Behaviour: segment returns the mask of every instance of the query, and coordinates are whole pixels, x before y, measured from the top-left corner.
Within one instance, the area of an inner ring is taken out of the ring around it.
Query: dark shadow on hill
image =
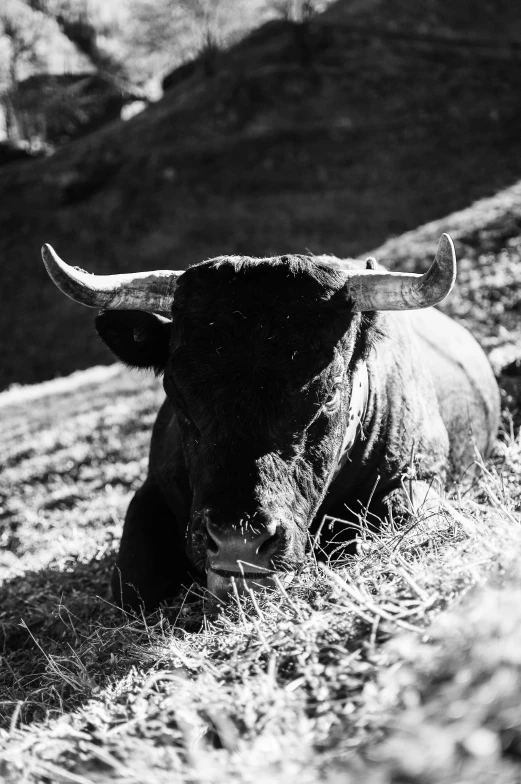
[[[0,388],[12,382],[35,382],[110,359],[93,334],[90,314],[62,297],[47,278],[39,258],[40,244],[50,242],[65,259],[93,272],[162,268],[179,268],[222,253],[262,255],[309,251],[355,256],[398,234],[462,208],[515,182],[521,175],[521,106],[519,102],[519,56],[492,48],[448,45],[435,39],[419,42],[378,29],[377,18],[357,29],[352,12],[345,20],[341,12],[351,4],[343,1],[305,24],[270,23],[220,57],[215,69],[188,69],[159,102],[126,124],[115,123],[45,160],[14,164],[3,170],[0,188],[0,256],[2,267],[2,303],[0,328],[5,339],[0,350]]]
[[[0,726],[8,726],[16,710],[17,722],[26,723],[56,716],[77,708],[102,689],[126,675],[133,665],[143,665],[143,656],[151,630],[160,619],[159,614],[149,616],[146,621],[128,616],[112,604],[108,589],[109,577],[114,558],[113,553],[64,570],[54,567],[33,571],[7,581],[0,588],[0,600],[2,624],[2,667],[0,671]],[[199,607],[192,622],[185,612],[183,619],[186,628],[200,625],[200,602],[193,592],[190,599]],[[164,615],[161,620],[162,630],[169,631]],[[176,618],[176,608],[174,604],[170,613]]]
[[[500,388],[502,409],[504,414],[510,420],[515,431],[521,427],[521,360],[517,359],[509,363],[504,367],[501,375],[499,376],[498,381]]]
[[[2,720],[8,722],[18,702],[23,702],[19,720],[24,722],[46,718],[48,711],[52,716],[61,713],[61,705],[76,704],[91,693],[93,689],[102,685],[102,664],[105,654],[102,650],[93,650],[93,656],[99,659],[99,666],[93,667],[90,675],[83,655],[96,623],[114,625],[121,621],[121,614],[100,597],[108,597],[107,588],[111,557],[106,556],[100,560],[79,564],[70,569],[47,568],[26,573],[5,582],[0,588],[0,605],[2,609],[2,653],[3,657],[2,678]]]

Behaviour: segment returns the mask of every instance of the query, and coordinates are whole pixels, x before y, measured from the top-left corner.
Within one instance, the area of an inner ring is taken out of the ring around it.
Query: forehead
[[[207,262],[190,269],[180,278],[173,313],[173,361],[178,374],[189,377],[201,384],[250,384],[257,390],[262,381],[280,387],[302,385],[319,374],[334,361],[336,347],[348,330],[351,318],[349,307],[340,293],[346,275],[329,263],[316,262],[308,257],[291,256],[262,260],[228,257]]]
[[[240,256],[224,256],[191,267],[181,276],[176,293],[176,306],[181,310],[196,311],[201,307],[224,310],[239,302],[250,310],[260,307],[270,309],[271,303],[287,303],[296,307],[312,307],[329,301],[345,282],[347,272],[340,267],[338,260],[298,255],[290,255],[263,259]]]
[[[340,316],[344,316],[350,309],[340,293],[347,273],[332,263],[310,257],[293,255],[263,259],[244,257],[221,257],[192,267],[181,276],[176,293],[173,315],[178,317],[181,342],[190,342],[194,333],[202,330],[211,334],[237,321],[243,323],[244,331],[236,334],[238,338],[255,338],[260,341],[268,339],[267,331],[274,330],[284,333],[287,340],[298,339],[299,332],[314,333],[326,329]]]

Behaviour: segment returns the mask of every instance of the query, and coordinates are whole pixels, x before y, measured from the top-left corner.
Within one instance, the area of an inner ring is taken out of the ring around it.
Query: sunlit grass
[[[507,689],[499,683],[493,695],[497,705],[488,712],[475,713],[475,694],[466,681],[459,694],[458,679],[467,660],[481,673],[474,645],[487,647],[486,677],[492,678],[495,660],[505,653],[488,635],[504,637],[510,651],[517,633],[511,619],[495,617],[495,607],[511,607],[519,587],[510,588],[521,549],[518,524],[519,498],[515,477],[521,456],[519,435],[504,436],[494,461],[487,465],[474,492],[447,509],[445,527],[432,533],[422,514],[407,535],[387,525],[377,537],[361,518],[356,555],[321,563],[319,548],[289,586],[239,601],[218,616],[209,614],[204,589],[193,587],[175,604],[150,617],[130,618],[95,593],[104,587],[110,559],[105,552],[82,567],[77,560],[69,571],[51,562],[46,569],[47,589],[42,592],[42,571],[23,576],[30,612],[13,626],[11,619],[4,659],[2,771],[7,781],[85,781],[108,780],[138,782],[182,780],[209,781],[281,779],[292,781],[334,780],[339,771],[370,781],[377,770],[405,771],[413,780],[438,772],[437,762],[426,749],[421,765],[417,752],[408,766],[397,750],[426,744],[425,725],[412,722],[413,694],[427,693],[429,721],[444,739],[438,767],[450,770],[461,744],[466,745],[465,764],[476,766],[476,737],[488,742],[487,771],[499,766],[507,729]],[[452,739],[450,708],[435,686],[438,677],[448,678],[461,704],[458,711],[472,713],[467,735],[461,726]],[[511,688],[518,686],[516,662],[509,663]],[[5,595],[12,610],[21,597]],[[457,634],[467,635],[460,651]],[[461,599],[472,588],[472,592],[460,610]],[[78,574],[82,591],[74,591]]]

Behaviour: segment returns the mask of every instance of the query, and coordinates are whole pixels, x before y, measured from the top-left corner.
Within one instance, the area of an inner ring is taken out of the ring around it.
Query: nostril
[[[255,563],[259,560],[259,565],[269,562],[275,544],[281,536],[277,524],[274,520],[248,525],[243,524],[234,526],[213,520],[208,517],[206,521],[206,551],[211,560],[215,562],[229,562],[235,567],[238,561]]]
[[[278,539],[279,535],[276,530],[275,533],[270,536],[263,541],[258,547],[255,554],[265,554],[271,549]]]
[[[219,543],[216,537],[212,532],[210,521],[207,524],[207,547],[209,551],[213,553],[217,553],[219,549]]]
[[[217,543],[209,536],[207,542],[207,548],[209,552],[214,553],[214,554],[218,552],[219,548]]]

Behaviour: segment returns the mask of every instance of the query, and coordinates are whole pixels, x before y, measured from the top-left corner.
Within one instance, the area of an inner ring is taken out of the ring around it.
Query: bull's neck
[[[359,438],[364,438],[363,429],[363,423],[367,411],[369,398],[369,379],[367,365],[365,361],[360,361],[356,367],[353,374],[351,394],[348,413],[348,422],[340,449],[338,454],[336,466],[332,475],[332,481],[336,478],[348,460],[351,452],[356,443]]]

